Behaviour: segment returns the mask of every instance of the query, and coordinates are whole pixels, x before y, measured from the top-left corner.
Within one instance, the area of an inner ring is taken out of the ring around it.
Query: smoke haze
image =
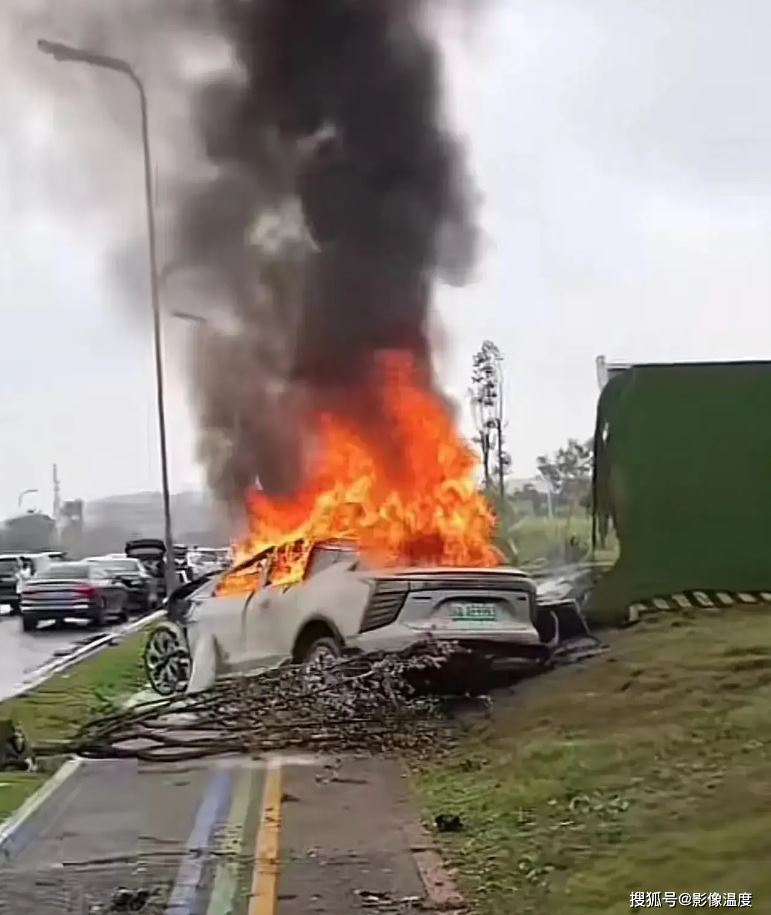
[[[383,349],[409,350],[430,371],[427,325],[433,277],[461,281],[473,260],[475,235],[469,213],[469,188],[458,147],[443,122],[438,53],[426,30],[427,3],[386,0],[254,0],[221,3],[221,14],[240,66],[237,76],[207,86],[199,95],[198,125],[215,174],[183,202],[179,221],[182,258],[213,276],[237,315],[237,332],[203,335],[194,376],[202,425],[202,445],[213,488],[223,496],[237,499],[256,477],[268,492],[291,489],[302,469],[304,410],[350,410],[377,426],[377,403],[371,395],[373,359]]]
[[[124,5],[78,0],[64,4],[12,2],[25,54],[40,35],[127,58],[148,82],[154,159],[161,177],[156,188],[164,276],[163,299],[178,306],[180,296],[209,322],[196,330],[189,360],[192,396],[199,423],[199,452],[215,494],[236,505],[256,479],[265,491],[286,493],[298,482],[309,445],[304,417],[319,410],[349,411],[386,441],[372,388],[374,359],[380,350],[397,348],[413,352],[431,380],[429,318],[433,280],[462,283],[474,260],[476,243],[469,184],[460,147],[445,123],[439,53],[430,33],[432,12],[456,5],[458,0],[138,0]],[[95,130],[93,112],[98,104],[123,142],[112,160],[94,166],[55,193],[87,195],[105,213],[116,212],[117,264],[132,297],[145,300],[147,267],[140,183],[115,180],[123,162],[138,166],[135,102],[122,87],[95,70],[71,65],[81,93],[61,91],[55,103],[66,107],[68,123],[87,137]],[[56,97],[58,88],[50,82],[40,88]],[[37,60],[35,73],[52,74]]]

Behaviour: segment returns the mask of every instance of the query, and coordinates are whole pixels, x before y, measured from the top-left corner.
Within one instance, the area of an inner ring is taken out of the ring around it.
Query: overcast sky
[[[516,477],[533,473],[537,454],[592,432],[597,392],[595,357],[637,361],[766,358],[771,338],[771,57],[767,49],[771,10],[763,0],[493,0],[470,30],[456,19],[442,30],[453,118],[466,139],[483,202],[484,250],[473,285],[437,292],[444,343],[440,364],[449,392],[463,400],[472,356],[484,338],[495,339],[507,357],[509,442]],[[126,225],[141,218],[141,173],[129,130],[118,150],[112,105],[126,104],[125,88],[101,87],[98,102],[80,95],[83,77],[30,53],[25,61],[0,56],[4,89],[0,101],[0,163],[4,180],[0,290],[0,515],[14,510],[21,489],[40,488],[24,505],[51,506],[51,464],[58,462],[65,498],[158,488],[157,442],[149,306],[139,294],[132,308],[113,277],[113,247]],[[180,357],[188,325],[167,326],[170,452],[173,488],[184,488],[200,482]],[[90,119],[87,133],[72,127],[82,101]],[[3,12],[3,39],[11,40],[15,14]]]

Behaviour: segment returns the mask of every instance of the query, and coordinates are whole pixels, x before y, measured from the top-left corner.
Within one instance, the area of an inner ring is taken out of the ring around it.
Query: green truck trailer
[[[618,561],[596,588],[592,601],[596,615],[616,617],[631,607],[718,603],[736,599],[771,599],[771,362],[632,365],[607,377],[599,399],[594,442],[594,540],[600,544],[612,523],[618,536],[620,551]]]

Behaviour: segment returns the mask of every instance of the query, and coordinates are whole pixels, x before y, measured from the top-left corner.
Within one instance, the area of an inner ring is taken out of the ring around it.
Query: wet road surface
[[[43,624],[35,633],[22,633],[20,616],[9,616],[8,607],[0,607],[0,700],[10,697],[16,693],[48,664],[61,660],[74,650],[118,627],[90,628],[85,624],[73,621],[61,625]]]
[[[264,759],[236,758],[169,764],[117,760],[87,761],[0,844],[0,915],[80,915],[132,910],[154,915],[415,915],[429,910],[459,913],[462,907],[445,874],[437,868],[428,837],[419,833],[401,765],[390,759],[327,759],[293,755]],[[116,892],[138,899],[136,907],[117,904]]]

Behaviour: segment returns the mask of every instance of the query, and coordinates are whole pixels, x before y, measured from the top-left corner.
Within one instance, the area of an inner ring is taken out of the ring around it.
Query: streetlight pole
[[[19,509],[21,509],[23,500],[25,496],[31,494],[40,492],[35,488],[29,488],[21,491],[18,497],[18,502],[17,502]]]
[[[59,62],[79,62],[121,73],[129,78],[138,91],[140,104],[142,144],[143,150],[150,275],[150,286],[153,321],[156,389],[160,450],[164,523],[164,537],[166,553],[165,569],[167,594],[176,586],[177,580],[174,557],[170,502],[167,449],[159,292],[156,244],[156,232],[153,201],[152,166],[150,148],[147,98],[144,84],[128,62],[124,60],[46,40],[41,38],[37,43],[39,49]]]

